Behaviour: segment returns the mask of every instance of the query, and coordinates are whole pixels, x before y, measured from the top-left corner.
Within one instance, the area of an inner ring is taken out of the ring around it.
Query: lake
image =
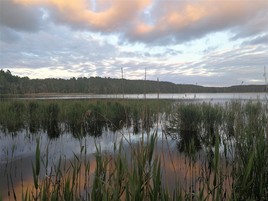
[[[169,94],[162,93],[158,94],[37,94],[27,95],[18,99],[41,99],[46,100],[53,99],[57,100],[80,99],[142,99],[169,99],[173,100],[192,101],[208,101],[219,102],[235,100],[254,100],[267,101],[268,97],[268,93],[195,93],[173,94]]]
[[[33,189],[32,165],[35,161],[37,139],[41,140],[40,145],[41,158],[49,160],[46,168],[41,167],[41,177],[46,177],[46,171],[54,168],[61,159],[67,166],[71,167],[70,163],[77,158],[84,158],[92,164],[91,174],[93,175],[96,166],[95,155],[99,147],[102,153],[114,156],[116,147],[122,146],[130,161],[133,147],[139,147],[141,141],[147,142],[147,137],[156,134],[157,142],[155,146],[155,154],[160,156],[163,172],[162,176],[169,189],[173,189],[179,181],[185,195],[189,192],[189,184],[192,190],[198,191],[201,184],[199,180],[209,160],[208,152],[215,152],[215,135],[219,132],[221,140],[219,146],[222,165],[226,165],[222,173],[230,174],[231,167],[224,162],[234,158],[233,144],[237,143],[236,134],[231,133],[246,130],[249,122],[254,120],[250,128],[264,128],[264,136],[267,138],[267,107],[267,93],[234,93],[218,94],[212,93],[200,94],[145,94],[89,95],[57,95],[26,97],[1,102],[2,109],[7,115],[2,117],[0,135],[0,184],[3,200],[14,200],[13,192],[19,197],[26,188]],[[229,176],[222,180],[224,192],[230,195],[233,178]],[[41,123],[46,124],[55,122],[58,132],[57,137],[49,135],[47,126],[42,127]],[[4,119],[11,117],[13,113],[17,114],[12,121],[16,123],[16,117],[21,118],[15,125],[19,128],[14,128],[13,123],[10,128],[4,126],[11,124]],[[51,114],[55,109],[57,118],[50,116],[46,117],[46,114]],[[108,122],[102,118],[100,124],[97,118],[106,115]],[[158,104],[157,100],[173,100],[167,103],[163,102]],[[34,131],[30,129],[30,125],[37,125]],[[117,117],[112,111],[118,113],[122,112],[121,116]],[[193,141],[195,147],[193,152],[191,145]],[[179,115],[180,121],[176,117],[177,110]],[[77,136],[77,133],[85,133],[81,136]],[[89,127],[89,123],[93,124],[93,128]],[[174,128],[180,129],[174,133]],[[189,172],[189,164],[191,164],[191,171]],[[123,111],[128,112],[126,117]],[[188,104],[193,102],[196,106]],[[228,106],[222,106],[224,102]],[[30,113],[32,107],[34,112]],[[242,111],[253,111],[249,113]],[[77,115],[77,111],[82,113]],[[30,119],[32,114],[34,119]],[[129,119],[125,123],[125,118]],[[254,118],[260,122],[255,122]],[[76,118],[71,119],[72,115]],[[147,102],[151,100],[156,102]],[[52,108],[51,112],[47,110]],[[205,190],[206,194],[210,193]],[[243,114],[245,117],[239,116]]]

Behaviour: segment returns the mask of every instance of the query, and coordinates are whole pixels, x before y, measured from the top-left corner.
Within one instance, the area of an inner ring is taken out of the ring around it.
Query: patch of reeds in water
[[[77,138],[82,137],[86,135],[99,136],[102,134],[102,130],[108,128],[114,132],[123,128],[135,124],[136,132],[146,128],[148,132],[153,124],[153,118],[159,110],[164,111],[168,106],[170,102],[168,101],[161,101],[161,104],[157,101],[152,100],[147,103],[146,106],[142,106],[142,102],[138,100],[126,101],[119,101],[113,100],[107,101],[89,100],[81,100],[57,101],[53,100],[49,101],[14,100],[12,101],[2,101],[0,105],[0,130],[5,133],[15,135],[25,129],[31,133],[46,132],[51,139],[59,137],[61,133],[70,132]]]
[[[101,147],[96,145],[97,150],[94,160],[89,160],[86,156],[86,145],[81,147],[80,155],[74,154],[74,160],[67,161],[62,159],[49,170],[45,158],[40,158],[39,141],[37,141],[36,158],[33,164],[33,188],[28,188],[22,196],[22,200],[191,200],[259,200],[263,201],[268,199],[268,139],[267,135],[268,127],[268,105],[259,103],[250,103],[233,102],[224,106],[205,104],[198,105],[194,104],[179,104],[173,107],[173,113],[166,116],[167,126],[162,130],[164,139],[170,136],[178,145],[178,151],[184,153],[184,162],[177,162],[168,147],[171,156],[167,157],[155,149],[159,141],[158,129],[149,132],[137,144],[129,144],[130,154],[127,154],[126,147],[121,143],[118,148],[115,143],[114,153],[106,153],[101,151]],[[100,115],[104,120],[109,116],[111,125],[120,128],[120,121],[131,121],[128,115],[132,109],[125,106],[126,110],[117,104],[104,108],[97,104],[91,108],[90,112],[96,111],[95,115]],[[89,107],[75,105],[68,112],[75,117],[68,119],[70,125],[78,125],[77,132],[85,128],[84,121],[85,116],[80,116],[78,111],[83,111]],[[165,179],[168,163],[174,171],[173,186],[167,185]],[[114,108],[122,115],[118,125],[118,120],[108,108]],[[41,175],[39,170],[42,162],[47,175]],[[61,121],[63,113],[51,106],[51,110],[60,112],[57,118]],[[143,113],[140,117],[146,119],[145,115],[149,113],[142,109]],[[185,174],[180,179],[179,174],[183,168]],[[106,111],[107,116],[102,115],[102,111]]]

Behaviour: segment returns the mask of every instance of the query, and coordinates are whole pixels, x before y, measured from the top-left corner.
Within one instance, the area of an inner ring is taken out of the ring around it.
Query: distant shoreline
[[[169,93],[171,94],[178,93],[182,94],[189,93],[242,93],[267,92],[268,88],[267,84],[259,85],[247,85],[243,84],[234,86],[224,87],[207,87],[194,84],[176,84],[171,82],[147,80],[135,80],[121,79],[109,78],[93,77],[85,78],[59,79],[52,78],[48,79],[30,79],[26,77],[13,76],[9,71],[5,72],[1,69],[0,74],[0,95],[12,96],[31,95],[42,94],[42,96],[48,96],[56,94],[100,94],[151,94],[160,93],[165,94]]]

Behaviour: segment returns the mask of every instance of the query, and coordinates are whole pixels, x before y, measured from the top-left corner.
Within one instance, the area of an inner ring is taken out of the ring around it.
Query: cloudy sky
[[[264,84],[264,66],[268,66],[268,0],[0,0],[0,69],[9,70],[16,75],[34,78],[43,78],[52,77],[57,78],[86,77],[97,76],[104,77],[121,78],[121,67],[124,71],[124,79],[144,79],[144,73],[146,69],[148,79],[187,84],[197,84],[207,86],[226,86],[243,84]]]

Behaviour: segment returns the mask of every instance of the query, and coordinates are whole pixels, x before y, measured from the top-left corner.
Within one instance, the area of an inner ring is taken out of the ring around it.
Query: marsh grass
[[[242,110],[240,117],[245,124],[239,126],[238,132],[236,132],[235,155],[234,159],[236,162],[233,169],[233,175],[234,179],[233,188],[233,197],[237,200],[267,200],[268,196],[268,166],[267,129],[267,110],[264,109],[268,107],[263,107],[260,103],[254,104],[248,103],[244,106],[245,108],[244,113]]]
[[[69,100],[65,101],[61,100],[50,100],[46,101],[42,100],[37,101],[27,100],[13,100],[9,101],[1,101],[0,108],[0,128],[3,133],[15,135],[25,129],[31,133],[46,132],[50,138],[57,138],[64,132],[71,132],[75,138],[79,138],[86,135],[99,136],[101,135],[103,129],[109,129],[115,132],[127,126],[128,127],[135,123],[136,128],[136,132],[143,130],[149,131],[158,112],[168,111],[170,101],[166,101],[148,100],[145,107],[141,105],[144,103],[139,100],[120,101],[114,100],[105,101],[95,100]]]
[[[44,128],[48,130],[45,126],[47,122],[52,125],[55,121],[61,131],[60,123],[64,122],[68,125],[64,128],[69,130],[82,141],[85,133],[93,133],[98,135],[98,128],[104,125],[114,131],[118,129],[132,125],[144,134],[141,140],[134,144],[125,145],[122,140],[119,144],[114,144],[114,152],[104,152],[98,144],[95,145],[97,151],[94,155],[94,160],[89,160],[87,156],[87,145],[81,143],[81,149],[80,154],[75,154],[72,160],[61,159],[49,169],[48,164],[49,147],[42,157],[40,153],[39,141],[36,142],[36,153],[35,161],[32,166],[33,182],[33,188],[26,189],[23,193],[22,200],[139,200],[262,200],[268,200],[268,140],[267,136],[268,122],[267,104],[250,102],[246,103],[234,102],[225,105],[197,104],[165,104],[153,102],[140,106],[139,101],[103,102],[98,101],[90,102],[84,102],[72,101],[59,103],[54,102],[25,103],[21,106],[13,105],[20,111],[22,116],[29,117],[32,126],[44,123]],[[158,118],[159,112],[164,113],[168,111],[165,116],[166,125],[162,129],[163,136],[158,135],[159,127],[154,130],[150,127]],[[183,157],[175,158],[168,143],[168,138],[174,140],[177,144],[178,153]],[[162,139],[167,140],[168,154],[159,153],[157,147]],[[167,170],[174,173],[172,185],[168,185],[166,180]],[[44,112],[44,117],[34,118],[34,111]],[[40,173],[41,164],[45,170],[45,176]],[[13,112],[2,107],[1,111]],[[22,112],[29,108],[30,114]],[[103,125],[98,125],[98,121],[103,122]],[[1,121],[6,122],[0,115]],[[14,103],[5,103],[9,106]],[[127,147],[131,151],[127,153]],[[159,109],[160,104],[164,107]],[[179,174],[183,174],[180,179]],[[166,168],[170,165],[171,169]],[[11,116],[11,120],[15,117]]]
[[[167,130],[169,135],[176,139],[179,146],[179,150],[184,151],[190,160],[189,165],[191,179],[192,177],[192,170],[196,157],[200,157],[198,151],[201,143],[202,150],[207,150],[204,165],[199,174],[199,193],[196,193],[190,184],[189,191],[185,190],[185,197],[191,200],[192,195],[199,200],[266,200],[268,197],[267,191],[268,187],[268,172],[267,163],[268,159],[267,136],[267,104],[258,102],[257,103],[247,102],[249,103],[233,102],[224,107],[216,105],[213,106],[208,104],[196,105],[189,104],[185,105],[178,105],[177,110],[168,124]],[[188,128],[187,134],[185,134],[185,128]],[[198,158],[202,161],[204,159]]]

